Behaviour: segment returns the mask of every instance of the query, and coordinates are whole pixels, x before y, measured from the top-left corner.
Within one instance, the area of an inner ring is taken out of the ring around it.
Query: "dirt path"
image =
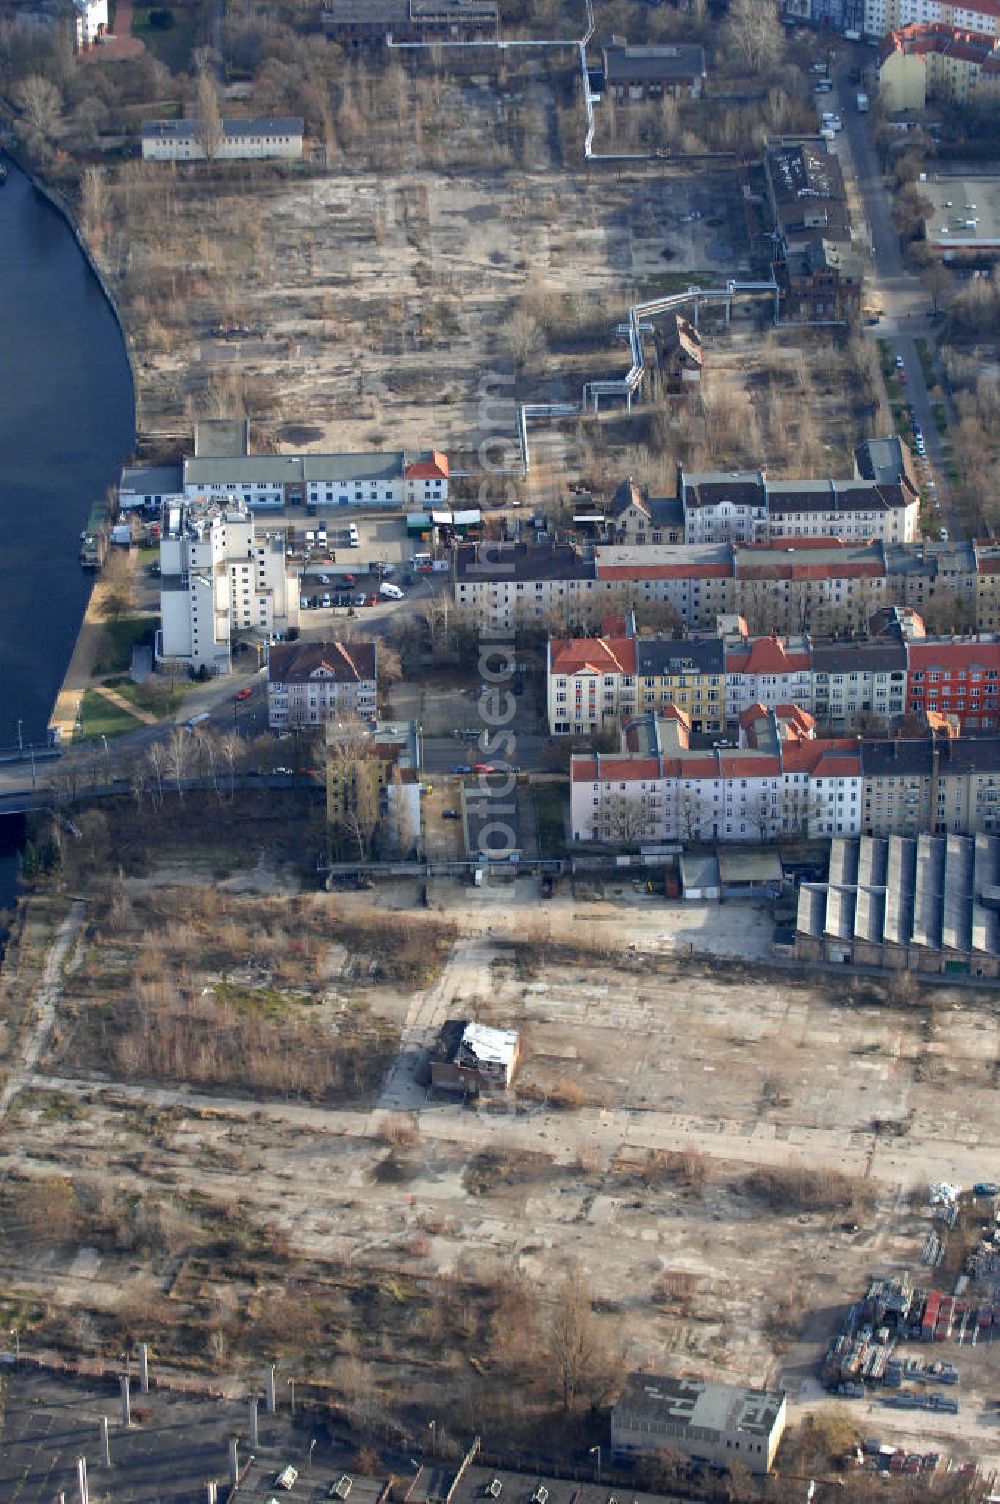
[[[16,1095],[31,1078],[50,1037],[61,992],[63,966],[82,925],[86,907],[84,900],[77,900],[60,926],[47,958],[33,1007],[34,1017],[29,1035],[24,1049],[22,1066],[9,1076],[0,1095],[0,1120],[6,1116]]]

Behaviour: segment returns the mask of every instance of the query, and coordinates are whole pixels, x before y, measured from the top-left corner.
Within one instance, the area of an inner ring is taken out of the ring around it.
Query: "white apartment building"
[[[894,483],[865,479],[768,481],[763,471],[685,475],[680,469],[678,485],[684,512],[685,543],[731,542],[749,544],[770,542],[777,538],[829,538],[861,543],[873,539],[888,543],[915,541],[919,535],[919,494],[904,475]]]
[[[212,675],[230,672],[233,642],[240,639],[265,643],[299,625],[299,579],[287,573],[283,534],[257,533],[252,513],[234,504],[225,506],[200,503],[169,507],[160,545],[161,587],[161,626],[157,649],[157,658],[179,661],[197,672],[204,666]]]
[[[813,688],[811,664],[811,645],[808,638],[800,637],[784,640],[774,636],[756,637],[746,636],[727,639],[725,656],[726,709],[727,720],[735,721],[754,704],[773,710],[780,705],[794,704],[811,713],[813,709]]]
[[[74,0],[73,8],[75,33],[75,43],[77,51],[86,50],[93,46],[108,32],[109,16],[107,0]]]
[[[302,159],[304,122],[301,117],[256,117],[244,119],[235,118],[222,120],[219,144],[213,155],[215,160]],[[140,135],[143,160],[157,161],[204,161],[206,155],[200,123],[194,119],[168,120],[141,121]]]
[[[691,750],[688,746],[688,725],[684,717],[642,717],[623,730],[621,751],[614,754],[576,754],[571,760],[571,824],[574,841],[596,841],[613,846],[678,842],[765,843],[786,835],[855,835],[862,829],[862,777],[860,744],[856,739],[818,740],[803,731],[801,717],[759,710],[764,729],[758,744],[732,749]]]
[[[297,455],[196,455],[184,459],[182,485],[187,497],[235,497],[254,509],[277,509],[292,505],[388,507],[432,507],[446,503],[448,496],[449,470],[447,456],[433,449],[416,455],[400,451],[385,453],[308,453]]]
[[[268,667],[268,723],[272,730],[297,729],[324,725],[332,718],[352,716],[370,720],[376,712],[377,645],[373,642],[301,642],[273,646],[270,651]]]

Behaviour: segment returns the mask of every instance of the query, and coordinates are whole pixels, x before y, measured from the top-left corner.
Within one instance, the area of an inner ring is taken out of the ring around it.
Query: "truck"
[[[857,109],[859,113],[867,113],[869,110],[869,98],[867,93],[858,91],[856,98]]]

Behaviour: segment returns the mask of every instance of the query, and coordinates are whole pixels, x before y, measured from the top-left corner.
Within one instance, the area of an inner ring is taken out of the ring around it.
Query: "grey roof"
[[[636,675],[658,676],[667,673],[691,672],[702,674],[723,674],[725,670],[725,649],[723,640],[717,637],[680,640],[658,637],[636,636]]]
[[[481,543],[460,546],[456,551],[456,578],[458,582],[481,583],[492,581],[508,583],[555,580],[584,580],[596,578],[596,565],[593,559],[585,558],[570,545],[546,543],[536,544]]]
[[[162,495],[179,494],[182,489],[182,467],[177,466],[140,467],[127,467],[122,470],[118,490],[141,495]]]
[[[812,646],[811,662],[814,675],[829,675],[850,673],[887,674],[897,670],[905,674],[907,666],[907,652],[903,642],[881,637],[876,639],[845,642],[815,642]]]
[[[932,770],[932,743],[930,738],[904,739],[864,739],[861,744],[861,760],[863,777],[905,776],[930,778]]]
[[[364,24],[389,27],[400,24],[406,20],[408,12],[405,0],[328,0],[321,15],[325,26],[331,26]]]
[[[925,832],[917,836],[912,941],[918,945],[935,950],[941,947],[944,903],[944,878],[946,843]]]
[[[694,473],[685,475],[681,470],[678,480],[685,507],[716,506],[727,500],[736,505],[746,505],[762,508],[766,507],[766,489],[763,475],[759,471]]]
[[[223,137],[240,137],[264,135],[303,135],[304,121],[302,117],[249,117],[245,118],[227,118],[222,121]],[[192,119],[174,120],[145,120],[141,122],[140,131],[142,139],[161,139],[166,138],[187,139],[196,137],[199,127],[199,121]]]
[[[912,931],[912,909],[915,880],[916,856],[916,840],[893,835],[888,840],[887,875],[887,896],[885,917],[884,938],[886,942],[902,945],[908,944]]]
[[[869,439],[858,445],[854,452],[856,469],[859,477],[885,484],[894,484],[906,473],[907,467],[902,442],[897,435],[888,437]]]
[[[856,843],[844,838],[836,838],[831,842],[828,875],[828,882],[833,885],[854,884],[858,879],[858,856]]]
[[[615,1418],[621,1425],[638,1419],[647,1422],[653,1431],[663,1425],[688,1429],[696,1436],[700,1433],[741,1432],[764,1439],[770,1437],[784,1402],[784,1392],[677,1377],[632,1373],[614,1409]]]
[[[614,491],[611,501],[611,517],[617,517],[633,505],[645,511],[653,527],[683,526],[684,514],[681,497],[650,497],[628,476]]]
[[[784,481],[768,482],[767,489],[769,510],[787,513],[821,511],[885,511],[906,505],[913,499],[905,496],[897,484],[878,484],[861,480],[840,481],[834,480],[816,480],[812,481]]]
[[[675,82],[702,79],[706,76],[705,54],[702,46],[693,44],[650,46],[632,46],[625,44],[609,44],[602,50],[606,83],[649,82]]]
[[[234,489],[244,484],[269,483],[341,482],[402,479],[405,459],[402,450],[390,453],[317,453],[266,455],[200,456],[186,458],[184,462],[184,485],[233,485]]]

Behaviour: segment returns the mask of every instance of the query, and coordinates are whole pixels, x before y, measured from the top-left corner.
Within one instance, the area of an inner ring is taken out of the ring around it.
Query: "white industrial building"
[[[283,534],[256,531],[252,513],[234,503],[222,505],[191,503],[169,508],[160,545],[161,587],[161,627],[157,648],[157,659],[178,661],[196,671],[206,668],[212,675],[230,672],[234,641],[265,643],[299,625],[299,578],[287,572]]]
[[[670,1450],[724,1468],[739,1463],[758,1476],[769,1472],[787,1420],[785,1392],[677,1377],[632,1373],[611,1415],[611,1442],[614,1455],[632,1456]]]
[[[291,505],[390,507],[415,506],[432,507],[447,501],[449,472],[447,456],[432,449],[418,454],[397,451],[384,453],[361,452],[272,455],[233,454],[192,456],[184,459],[182,481],[184,493],[188,498],[236,496],[246,507],[276,509]]]
[[[265,117],[241,119],[226,119],[221,122],[220,140],[212,156],[217,160],[244,160],[277,158],[297,160],[302,158],[304,121],[301,117]],[[203,129],[198,119],[178,120],[146,120],[141,123],[140,132],[143,159],[157,161],[197,161],[206,159]]]

